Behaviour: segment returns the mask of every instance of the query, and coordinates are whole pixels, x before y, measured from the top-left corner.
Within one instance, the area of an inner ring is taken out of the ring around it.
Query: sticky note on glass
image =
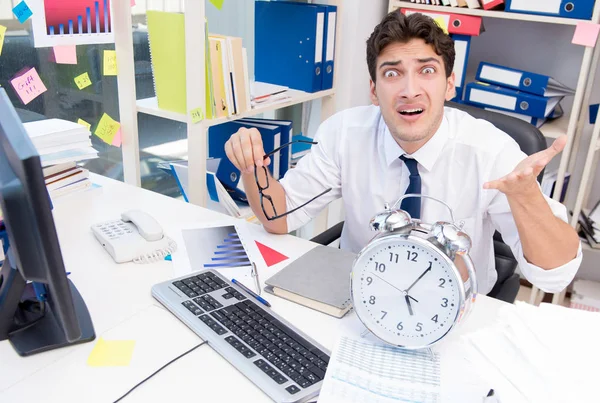
[[[104,50],[104,55],[103,72],[104,76],[117,76],[117,66],[116,51],[112,50]]]
[[[449,34],[447,25],[443,17],[436,17],[435,19],[434,17],[434,22],[441,28],[446,35],[448,35]]]
[[[131,0],[131,4],[130,2],[131,7],[135,6],[136,5],[136,1],[135,0]]]
[[[122,142],[122,138],[121,129],[120,127],[119,129],[116,134],[115,134],[113,139],[111,145],[118,147],[120,147]]]
[[[209,0],[211,4],[213,4],[217,9],[221,10],[224,2],[224,0]]]
[[[108,115],[105,112],[102,116],[94,133],[97,136],[107,144],[112,144],[115,137],[120,128],[120,123],[114,120]]]
[[[74,78],[74,81],[77,86],[80,90],[85,88],[91,85],[92,83],[87,72],[86,72]]]
[[[26,1],[22,1],[14,7],[12,11],[22,25],[27,19],[29,19],[32,15],[33,14],[31,10],[25,2]]]
[[[35,68],[32,68],[15,77],[10,81],[13,87],[24,104],[26,105],[38,96],[47,90],[47,89],[39,76]]]
[[[573,45],[574,44],[590,47],[595,47],[600,30],[600,25],[595,23],[587,22],[579,22],[576,27],[572,41]]]
[[[89,366],[98,367],[129,366],[135,345],[135,340],[104,340],[103,338],[99,338],[88,358],[87,363]]]
[[[196,108],[189,113],[191,113],[191,117],[192,123],[197,123],[203,120],[204,119],[204,115],[201,108]]]
[[[76,45],[67,45],[63,46],[53,46],[54,61],[59,64],[77,64],[76,49]]]
[[[2,50],[4,41],[5,35],[7,28],[4,26],[0,25],[0,55],[2,54]]]
[[[91,130],[91,124],[82,119],[79,118],[77,122],[79,124],[84,126],[89,130]]]

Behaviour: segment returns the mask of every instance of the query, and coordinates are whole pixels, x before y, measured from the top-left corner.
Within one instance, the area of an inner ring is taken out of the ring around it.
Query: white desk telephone
[[[137,210],[132,210],[122,213],[120,220],[113,220],[96,224],[91,227],[93,234],[117,263],[129,262],[140,263],[148,263],[160,260],[177,249],[175,242],[163,234],[163,230],[157,221],[145,212]]]

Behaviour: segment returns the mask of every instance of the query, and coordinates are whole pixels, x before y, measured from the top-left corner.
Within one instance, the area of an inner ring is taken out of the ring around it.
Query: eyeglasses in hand
[[[263,164],[262,168],[264,172],[264,180],[259,180],[258,175],[258,168],[255,164],[254,169],[256,183],[259,190],[260,200],[262,210],[267,220],[272,221],[288,215],[304,207],[313,201],[332,190],[332,188],[329,188],[324,191],[303,204],[291,210],[279,215],[277,214],[275,206],[270,195],[264,194],[264,190],[269,189],[269,178],[267,169]],[[280,150],[295,143],[317,144],[317,142],[302,140],[297,140],[284,144],[263,156],[263,161]],[[266,212],[264,204],[265,200],[269,203],[274,214],[272,217]]]

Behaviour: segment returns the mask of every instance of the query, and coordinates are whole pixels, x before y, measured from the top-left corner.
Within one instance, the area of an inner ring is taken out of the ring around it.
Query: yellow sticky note
[[[116,51],[112,50],[104,50],[104,55],[103,72],[104,76],[117,76],[117,66]]]
[[[2,50],[4,41],[5,33],[7,29],[5,26],[0,25],[0,55],[2,54]]]
[[[203,120],[204,119],[204,115],[202,109],[203,108],[197,108],[191,111],[190,110],[192,123],[197,123]]]
[[[217,9],[221,10],[224,2],[224,0],[209,0],[211,4],[213,4]]]
[[[88,366],[96,367],[128,366],[130,363],[135,345],[135,340],[104,340],[103,338],[99,338],[94,348],[90,354],[87,361]]]
[[[91,130],[91,124],[82,119],[79,118],[77,122],[79,124],[84,126],[89,130]]]
[[[443,17],[436,17],[435,19],[434,17],[434,22],[441,28],[446,35],[448,35],[449,34],[447,26],[445,21]]]
[[[85,88],[91,85],[92,83],[87,72],[86,72],[74,78],[74,80],[77,86],[80,90]]]
[[[106,143],[108,144],[112,144],[116,134],[120,128],[120,123],[114,120],[108,115],[104,113],[101,118],[94,134]]]

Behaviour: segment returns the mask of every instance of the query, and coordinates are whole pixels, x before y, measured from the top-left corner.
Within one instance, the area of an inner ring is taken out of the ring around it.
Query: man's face
[[[413,39],[406,43],[393,43],[384,48],[383,52],[377,57],[376,83],[370,82],[372,102],[380,107],[384,119],[392,135],[404,150],[408,153],[413,153],[428,141],[435,133],[439,127],[443,116],[444,100],[450,100],[454,95],[454,74],[447,78],[442,57],[436,54],[433,47],[421,39]]]

